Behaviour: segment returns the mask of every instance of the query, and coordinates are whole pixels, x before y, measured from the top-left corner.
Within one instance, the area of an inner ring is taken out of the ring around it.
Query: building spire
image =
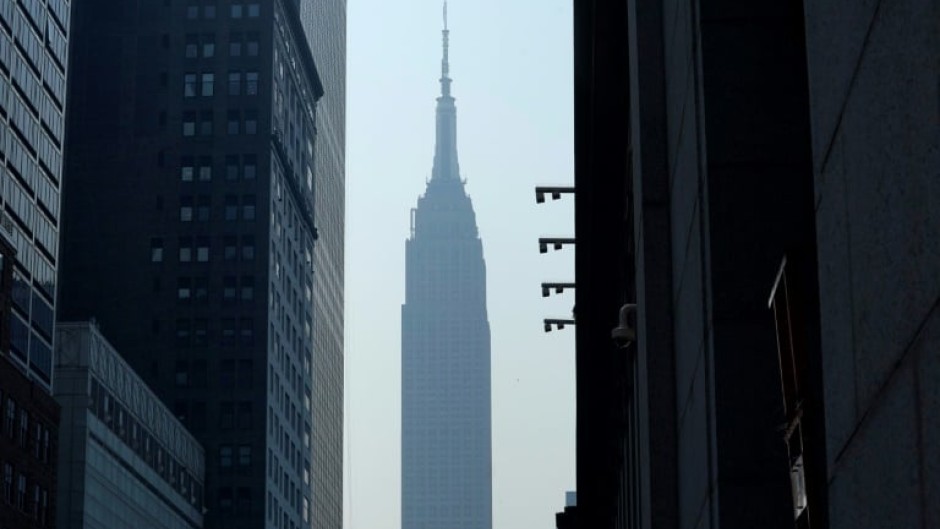
[[[452,81],[449,75],[449,33],[447,15],[447,1],[445,0],[443,7],[443,47],[441,83],[441,96],[437,98],[436,127],[436,144],[432,179],[459,180],[459,168],[457,160],[456,137],[456,112],[455,101],[451,94],[451,85]]]
[[[443,47],[442,70],[441,82],[442,94],[445,97],[450,97],[450,88],[451,80],[449,76],[449,33],[447,17],[447,1],[445,0],[443,6],[443,29],[442,33],[443,37]]]

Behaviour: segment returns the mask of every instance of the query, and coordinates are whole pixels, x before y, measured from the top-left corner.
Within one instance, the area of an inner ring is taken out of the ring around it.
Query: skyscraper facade
[[[62,320],[95,319],[102,332],[144,380],[204,446],[206,455],[206,528],[313,527],[315,401],[314,364],[314,246],[318,230],[314,214],[317,102],[325,92],[300,17],[300,3],[293,0],[175,0],[164,2],[136,1],[115,3],[85,3],[75,9],[72,99],[76,111],[69,116],[68,131],[73,142],[66,173],[74,177],[64,202]],[[241,461],[230,465],[233,452]]]
[[[57,290],[56,274],[59,262],[60,197],[63,159],[70,14],[69,0],[28,1],[24,0],[4,0],[0,2],[0,418],[0,525],[27,529],[54,525],[56,478],[56,440],[60,409],[52,397],[54,330]]]
[[[313,410],[315,426],[312,439],[314,529],[341,529],[343,521],[344,318],[345,126],[346,32],[346,0],[318,0],[301,2],[301,18],[325,89],[315,117],[317,136],[317,155],[315,159],[316,191],[314,198],[314,218],[320,236],[314,248]]]
[[[490,529],[492,523],[491,486],[491,432],[490,331],[487,317],[485,264],[471,201],[460,178],[456,144],[456,109],[449,76],[448,39],[445,10],[444,55],[442,63],[441,96],[437,99],[435,151],[432,176],[411,217],[411,235],[406,244],[406,299],[402,311],[402,529],[428,529],[446,527],[457,529]]]

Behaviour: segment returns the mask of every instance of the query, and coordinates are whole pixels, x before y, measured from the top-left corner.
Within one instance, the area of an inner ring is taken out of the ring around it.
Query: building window
[[[201,156],[199,159],[199,181],[211,181],[212,177],[212,161],[211,157],[207,156]]]
[[[251,493],[251,489],[246,487],[239,487],[237,490],[237,500],[236,511],[238,514],[247,515],[251,514],[252,508]]]
[[[257,134],[258,123],[257,112],[253,110],[249,110],[245,112],[245,134],[252,135]]]
[[[13,503],[13,491],[14,473],[12,465],[8,462],[3,464],[3,494],[4,500],[8,503]]]
[[[197,19],[199,12],[199,6],[194,3],[187,6],[186,11],[186,18],[192,20]]]
[[[239,175],[239,164],[238,157],[233,155],[228,155],[225,160],[226,168],[226,175],[225,173],[226,180],[237,180]]]
[[[225,195],[225,202],[224,217],[226,221],[232,221],[237,220],[238,204],[236,195]]]
[[[197,74],[193,73],[184,73],[184,98],[190,98],[195,97],[197,92]]]
[[[193,218],[193,212],[192,197],[181,197],[181,203],[179,213],[179,218],[181,222],[191,222]]]
[[[239,402],[238,407],[238,426],[242,429],[250,429],[252,425],[252,406],[251,402]]]
[[[164,250],[163,245],[163,240],[160,238],[151,238],[151,262],[158,263],[163,261]]]
[[[200,134],[204,136],[212,135],[213,131],[213,115],[212,111],[205,111],[201,113],[200,130]]]
[[[185,156],[181,158],[180,180],[184,182],[191,182],[194,177],[194,161],[193,157],[189,156]]]
[[[225,276],[223,279],[223,300],[227,302],[234,302],[236,295],[236,278],[233,276]]]
[[[207,73],[202,73],[201,78],[201,95],[205,97],[210,97],[214,95],[214,73],[209,72]]]
[[[244,179],[248,180],[252,180],[256,178],[256,171],[257,165],[256,156],[252,154],[244,155],[243,165],[243,169]]]
[[[29,438],[28,433],[29,415],[26,409],[22,408],[21,407],[19,415],[18,443],[21,447],[26,447]]]
[[[251,235],[246,235],[242,237],[242,259],[246,261],[250,261],[254,260],[255,256],[255,252],[254,237]]]
[[[242,197],[243,220],[254,220],[256,211],[255,200],[255,195],[246,195]]]
[[[38,420],[34,420],[33,423],[34,436],[33,439],[33,450],[34,456],[37,460],[42,461],[42,433],[44,429],[43,425]]]
[[[182,134],[186,137],[190,137],[195,135],[196,127],[196,116],[194,112],[185,112],[183,116],[182,127]]]
[[[185,35],[185,58],[196,58],[198,55],[198,40],[196,35]]]
[[[233,508],[232,489],[227,487],[221,487],[218,492],[218,500],[219,510],[222,512],[231,512]]]
[[[221,445],[219,449],[219,465],[221,469],[230,469],[233,465],[233,447],[230,445]]]
[[[21,511],[26,511],[26,496],[27,490],[26,477],[23,473],[18,474],[15,502],[15,506]]]
[[[235,318],[226,318],[222,320],[222,346],[233,346],[235,343]]]
[[[208,277],[203,276],[193,278],[193,294],[194,302],[198,304],[206,304],[208,301]]]
[[[232,57],[240,57],[242,53],[242,35],[239,33],[231,33],[229,43],[229,55]]]
[[[235,96],[240,95],[241,91],[241,72],[229,72],[228,77],[228,96]]]
[[[243,12],[243,6],[239,3],[233,3],[230,7],[230,14],[231,18],[236,19],[242,18]]]
[[[40,489],[40,502],[38,518],[40,527],[45,527],[48,516],[48,492],[44,489]]]
[[[254,299],[254,276],[242,276],[241,281],[241,294],[240,296],[242,301],[250,301]]]
[[[189,363],[185,360],[177,360],[175,368],[174,381],[176,387],[188,387],[190,383],[189,370]]]
[[[247,33],[246,50],[246,54],[250,57],[254,57],[258,56],[259,52],[259,37],[258,33]]]
[[[213,34],[207,34],[202,36],[202,56],[205,58],[210,58],[214,57],[215,47],[215,39]]]
[[[187,263],[192,261],[192,237],[181,237],[179,240],[179,261],[183,263]]]
[[[220,412],[219,416],[220,424],[220,428],[225,429],[230,429],[234,427],[234,403],[230,402],[224,402],[220,404]]]
[[[213,0],[206,0],[203,9],[203,14],[204,18],[209,19],[214,19],[216,15],[216,7]]]
[[[192,295],[191,286],[191,279],[186,277],[178,278],[178,300],[182,303],[188,303],[191,299]]]
[[[208,323],[206,319],[196,318],[193,323],[193,345],[199,347],[205,347],[208,343]]]
[[[254,71],[250,71],[245,73],[246,86],[245,87],[245,95],[258,95],[259,76],[258,72]]]
[[[242,445],[238,447],[238,466],[243,469],[246,469],[251,466],[251,445]]]
[[[240,130],[240,113],[236,110],[229,110],[227,116],[227,135],[235,135],[239,134]]]
[[[237,257],[237,240],[235,236],[224,236],[223,239],[224,254],[223,256],[225,261],[234,261]]]
[[[210,215],[210,197],[207,195],[201,195],[197,198],[196,219],[201,222],[208,222]]]
[[[249,3],[247,6],[247,14],[248,18],[255,18],[259,17],[260,11],[260,7],[258,3]]]
[[[197,262],[209,262],[209,237],[198,237],[197,240],[196,252]]]

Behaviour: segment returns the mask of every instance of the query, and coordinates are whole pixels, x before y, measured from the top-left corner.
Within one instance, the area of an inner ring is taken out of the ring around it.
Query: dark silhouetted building
[[[91,323],[58,323],[56,332],[55,397],[62,407],[58,477],[62,494],[58,501],[57,524],[58,529],[109,529],[119,527],[142,529],[201,529],[203,525],[203,481],[205,461],[203,448]],[[250,460],[251,452],[238,445],[226,447],[220,455],[220,463],[237,469]]]
[[[940,522],[937,379],[940,375],[940,274],[940,156],[936,65],[940,59],[935,5],[921,0],[884,4],[676,2],[575,2],[575,46],[577,410],[577,508],[559,517],[560,527],[689,529],[934,527]],[[634,342],[614,342],[610,331],[619,325],[636,329]]]
[[[70,6],[68,0],[30,1],[3,0],[0,4],[0,527],[32,528],[54,526],[56,479],[56,442],[59,408],[52,397],[54,332],[57,290],[56,278],[59,256],[60,202],[66,98]]]
[[[300,2],[301,17],[325,92],[318,104],[315,120],[317,135],[317,154],[315,161],[316,192],[314,196],[314,217],[319,235],[314,251],[313,317],[315,322],[313,333],[313,398],[314,428],[312,445],[314,529],[341,529],[343,522],[344,293],[345,196],[346,0],[316,0]]]
[[[448,31],[445,23],[441,85],[442,93],[437,100],[436,143],[432,176],[412,213],[411,236],[406,243],[406,300],[402,308],[402,529],[430,529],[447,526],[456,529],[491,529],[491,429],[490,332],[487,318],[485,264],[471,201],[460,178],[456,144],[456,111],[448,69]]]
[[[71,98],[68,132],[72,142],[66,172],[73,178],[64,201],[61,319],[68,321],[96,320],[102,333],[206,449],[206,528],[313,527],[315,486],[314,438],[317,405],[336,410],[341,404],[315,400],[315,292],[316,189],[317,101],[325,92],[300,17],[300,3],[289,0],[135,2],[84,3],[74,8]],[[225,465],[225,454],[234,447],[246,450],[246,465]],[[330,491],[341,485],[341,476],[324,477]]]

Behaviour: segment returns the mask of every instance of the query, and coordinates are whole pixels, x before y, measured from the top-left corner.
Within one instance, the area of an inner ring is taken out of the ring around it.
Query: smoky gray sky
[[[458,110],[458,144],[461,171],[476,211],[487,266],[489,318],[492,332],[493,444],[494,529],[554,528],[554,513],[563,507],[565,490],[574,490],[574,329],[544,334],[540,320],[545,316],[570,316],[573,294],[544,298],[539,295],[541,280],[573,280],[573,249],[539,255],[537,237],[573,234],[573,207],[570,197],[541,205],[534,202],[536,184],[571,184],[573,171],[571,0],[450,0],[449,9],[451,74]],[[400,307],[404,300],[404,247],[409,229],[409,214],[430,175],[434,137],[434,110],[440,78],[442,6],[441,0],[352,0],[348,1],[346,335],[346,529],[400,529]]]

